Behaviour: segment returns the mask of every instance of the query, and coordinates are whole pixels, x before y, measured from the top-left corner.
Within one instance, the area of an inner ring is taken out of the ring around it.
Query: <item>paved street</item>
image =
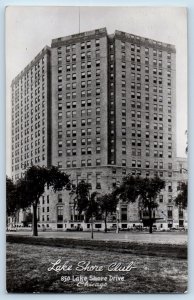
[[[187,234],[184,232],[155,232],[152,234],[147,233],[149,232],[119,232],[121,233],[117,234],[114,232],[102,233],[104,232],[94,232],[94,239],[97,240],[102,240],[106,241],[111,240],[116,240],[130,242],[152,243],[171,244],[186,244],[187,242]],[[39,236],[41,237],[50,238],[55,238],[59,237],[60,238],[64,237],[64,238],[87,239],[91,239],[91,233],[89,232],[39,232]],[[31,236],[33,232],[24,231],[21,231],[17,232],[9,232],[6,234],[11,235],[15,234],[18,235],[24,235]]]

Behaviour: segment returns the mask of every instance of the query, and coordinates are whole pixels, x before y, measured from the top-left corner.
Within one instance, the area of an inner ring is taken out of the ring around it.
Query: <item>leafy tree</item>
[[[45,186],[52,187],[55,192],[61,190],[67,186],[69,182],[69,176],[63,172],[61,172],[58,168],[53,166],[49,169],[45,167],[37,166],[32,166],[25,172],[24,177],[20,179],[17,183],[17,191],[20,201],[20,208],[24,209],[32,205],[33,209],[33,235],[36,236],[38,235],[37,226],[37,207],[39,200],[39,198],[43,195],[45,190]]]
[[[6,204],[7,216],[15,216],[15,214],[19,207],[19,200],[18,198],[16,185],[14,183],[10,178],[6,176]]]
[[[187,208],[188,194],[188,184],[184,182],[181,183],[181,184],[179,193],[175,199],[175,204],[183,209],[186,209]]]
[[[109,193],[98,197],[97,199],[97,203],[99,207],[100,213],[104,218],[105,228],[105,232],[107,232],[107,218],[109,214],[115,212],[118,203],[118,199],[116,196],[115,198],[113,193]]]
[[[144,209],[148,210],[149,222],[149,232],[152,233],[153,220],[152,215],[154,209],[157,208],[158,204],[156,200],[157,196],[160,192],[165,186],[165,182],[158,177],[150,178],[145,178],[129,176],[125,176],[127,177],[124,177],[120,186],[116,188],[114,192],[113,193],[115,197],[119,197],[122,201],[127,202],[131,202],[131,203],[135,202],[139,197],[143,208]]]
[[[143,208],[144,209],[148,210],[149,222],[149,232],[152,233],[153,220],[152,213],[153,215],[153,210],[158,207],[158,204],[156,200],[157,196],[160,192],[165,186],[165,182],[158,177],[157,176],[153,178],[140,178],[139,176],[137,183],[137,191],[140,197],[141,204]]]
[[[83,211],[84,212],[86,219],[87,222],[90,218],[91,220],[91,238],[93,238],[93,217],[98,215],[98,205],[96,201],[97,192],[93,192],[90,196],[90,184],[86,183],[83,179],[82,181],[78,183],[77,187],[73,187],[71,191],[72,194],[73,192],[76,196],[74,199],[75,207],[78,212],[79,216],[79,218]]]
[[[124,202],[135,202],[139,195],[139,192],[137,188],[138,183],[140,179],[139,177],[129,176],[125,176],[127,177],[123,177],[122,182],[120,185],[121,186],[116,187],[112,194],[114,198],[115,197],[118,198]]]

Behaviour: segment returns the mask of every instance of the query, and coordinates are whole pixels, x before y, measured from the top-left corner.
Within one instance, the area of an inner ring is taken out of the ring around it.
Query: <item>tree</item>
[[[73,192],[76,196],[74,199],[74,206],[78,212],[80,218],[81,213],[84,212],[86,220],[86,221],[90,219],[91,221],[91,237],[93,240],[93,217],[98,215],[98,205],[96,201],[97,192],[93,192],[90,196],[90,184],[86,183],[83,179],[82,181],[78,183],[77,187],[73,187],[71,191],[72,194]]]
[[[24,177],[20,179],[17,183],[17,190],[18,196],[20,200],[20,208],[24,209],[32,205],[33,209],[33,235],[36,236],[38,235],[37,226],[37,207],[39,200],[39,198],[43,195],[45,190],[45,186],[52,187],[55,192],[64,189],[68,184],[70,180],[68,175],[63,172],[61,172],[58,168],[53,166],[49,169],[45,167],[37,166],[32,166],[25,172]]]
[[[129,176],[131,175],[124,177],[123,176],[122,183],[121,182],[120,186],[116,187],[112,194],[114,195],[112,196],[117,198],[117,197],[124,202],[135,202],[139,195],[139,192],[137,188],[139,179],[139,177]]]
[[[154,209],[157,208],[158,204],[156,201],[157,196],[160,192],[165,186],[165,182],[158,177],[150,178],[145,178],[129,176],[125,176],[127,177],[124,177],[120,186],[116,188],[114,192],[113,192],[115,197],[120,197],[118,198],[125,202],[129,202],[133,203],[134,202],[139,198],[143,209],[144,209],[148,210],[149,224],[149,232],[152,233],[153,220],[152,215]]]
[[[116,211],[116,208],[118,203],[118,199],[116,196],[115,198],[113,193],[108,193],[110,194],[107,194],[97,197],[97,202],[99,207],[100,213],[104,218],[105,228],[105,232],[107,232],[107,218],[110,212],[111,213],[112,213]]]
[[[113,197],[117,203],[120,201],[124,202],[125,203],[133,203],[138,199],[139,195],[138,187],[139,177],[136,177],[129,175],[122,178],[122,183],[114,189],[112,193]],[[118,223],[117,224],[117,232],[119,232]]]
[[[143,208],[144,209],[148,210],[149,224],[149,232],[152,233],[153,219],[153,215],[152,217],[153,211],[154,209],[158,207],[158,203],[157,203],[156,199],[161,190],[165,187],[165,182],[158,177],[157,176],[153,178],[140,178],[139,176],[137,183],[137,191],[140,197],[141,204]]]
[[[17,190],[16,186],[12,180],[8,177],[6,175],[6,206],[7,216],[14,216],[15,218],[15,214],[19,207],[19,203],[17,194]]]
[[[187,208],[188,194],[188,184],[184,182],[182,182],[180,186],[180,188],[179,193],[175,199],[175,203],[177,207],[178,206],[183,209],[186,209]]]

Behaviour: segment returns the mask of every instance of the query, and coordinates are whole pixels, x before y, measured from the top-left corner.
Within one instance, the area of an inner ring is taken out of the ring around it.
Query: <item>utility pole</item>
[[[92,211],[91,214],[91,239],[95,238],[94,237],[93,230],[93,211],[91,210]],[[93,199],[92,201],[93,197],[90,196],[90,193],[88,189],[90,203],[92,210],[93,208],[92,209],[93,205]]]
[[[117,224],[116,233],[119,233],[119,208],[117,205],[116,212]]]

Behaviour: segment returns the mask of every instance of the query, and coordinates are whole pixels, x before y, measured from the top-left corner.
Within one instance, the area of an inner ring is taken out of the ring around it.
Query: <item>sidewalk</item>
[[[109,241],[117,241],[128,242],[145,243],[160,244],[183,245],[187,245],[187,233],[183,232],[155,232],[151,234],[147,232],[119,232],[119,234],[112,232],[102,233],[104,232],[94,232],[94,240]],[[91,240],[91,232],[51,232],[53,231],[47,232],[42,232],[42,231],[38,233],[39,237],[50,238],[59,238],[72,239]],[[20,231],[16,232],[7,232],[7,236],[11,235],[24,236],[32,236],[32,232],[26,231]]]

